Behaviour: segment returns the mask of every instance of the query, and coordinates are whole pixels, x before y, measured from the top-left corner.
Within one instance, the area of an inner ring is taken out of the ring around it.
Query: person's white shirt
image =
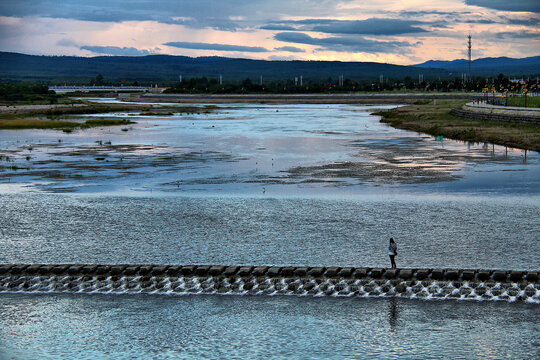
[[[397,248],[397,244],[394,242],[395,243],[390,243],[388,250],[389,250],[389,255],[396,255]]]

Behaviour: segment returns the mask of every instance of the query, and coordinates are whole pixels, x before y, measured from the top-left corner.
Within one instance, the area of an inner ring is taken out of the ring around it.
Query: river
[[[385,248],[390,235],[396,239],[399,251],[398,266],[538,270],[540,266],[539,216],[540,212],[540,154],[485,144],[468,144],[395,129],[380,123],[371,113],[389,106],[230,104],[189,114],[147,115],[120,113],[98,115],[94,117],[128,118],[136,123],[128,126],[97,128],[66,133],[48,130],[0,131],[0,262],[83,263],[249,264],[284,265],[389,266]],[[540,352],[538,306],[533,304],[382,299],[340,299],[328,298],[128,295],[2,294],[0,298],[0,352],[15,358],[202,358],[534,358]]]

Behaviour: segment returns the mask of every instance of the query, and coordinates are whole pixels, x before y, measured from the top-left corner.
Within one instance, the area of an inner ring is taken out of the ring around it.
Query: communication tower
[[[468,37],[468,81],[471,81],[471,64],[472,44],[471,40],[472,38],[471,34],[469,34]]]

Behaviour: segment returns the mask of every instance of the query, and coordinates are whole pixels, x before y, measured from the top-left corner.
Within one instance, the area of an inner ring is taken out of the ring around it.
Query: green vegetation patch
[[[70,103],[77,102],[77,101],[70,99],[63,95],[58,95],[53,91],[49,91],[47,85],[37,84],[30,85],[26,84],[12,84],[0,83],[0,105],[10,105],[43,104]]]
[[[127,119],[89,119],[91,120],[86,120],[85,123],[80,126],[82,128],[86,128],[104,126],[112,126],[125,125],[132,124],[136,123]]]
[[[175,113],[171,112],[162,112],[144,111],[146,112],[142,112],[138,115],[145,116],[171,116]]]
[[[213,112],[219,109],[219,107],[215,105],[206,105],[202,106],[179,106],[168,109],[164,109],[157,111],[143,111],[138,115],[147,116],[171,116],[175,113],[184,114],[202,114],[200,113],[207,114]]]
[[[525,105],[528,107],[532,107],[536,108],[540,107],[540,96],[509,96],[508,99],[508,106],[516,106],[525,107]],[[503,96],[502,101],[505,101],[505,98]]]
[[[9,129],[13,130],[24,129],[54,129],[63,130],[66,132],[70,132],[70,130],[79,128],[82,129],[105,126],[116,126],[121,125],[134,124],[134,122],[124,119],[95,119],[87,120],[83,123],[75,122],[71,121],[51,120],[25,119],[0,119],[0,129]]]
[[[32,119],[13,119],[11,120],[0,120],[0,129],[11,129],[15,130],[20,129],[70,129],[78,127],[82,124],[79,123],[67,121],[38,120]]]

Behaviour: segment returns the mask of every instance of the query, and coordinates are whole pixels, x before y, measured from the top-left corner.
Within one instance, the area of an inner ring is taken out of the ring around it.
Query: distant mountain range
[[[78,57],[70,56],[41,56],[4,52],[0,52],[0,81],[8,81],[45,82],[51,84],[74,83],[88,83],[89,79],[101,73],[106,81],[123,82],[158,82],[162,85],[176,83],[181,75],[185,79],[193,77],[202,77],[217,78],[222,74],[224,81],[238,80],[250,78],[256,81],[262,76],[266,80],[284,80],[302,76],[306,80],[324,80],[330,77],[335,80],[341,75],[348,79],[379,81],[381,74],[384,78],[401,79],[407,76],[417,79],[419,74],[423,74],[424,79],[434,78],[455,77],[467,71],[467,60],[441,61],[431,61],[412,66],[404,66],[380,63],[363,62],[313,61],[272,61],[241,59],[218,57],[202,57],[194,58],[182,56],[160,55],[153,55],[133,57],[123,56]],[[472,64],[473,75],[496,76],[500,72],[514,76],[540,74],[540,56],[521,59],[499,58],[488,58],[475,60]]]
[[[536,75],[540,74],[540,56],[535,56],[517,59],[505,57],[492,58],[492,57],[478,59],[471,61],[471,73],[474,75],[496,75],[499,73],[518,76],[527,75]],[[465,59],[458,59],[460,60],[446,61],[432,60],[413,66],[425,68],[433,68],[444,69],[451,72],[457,72],[459,73],[468,71],[468,61]]]

